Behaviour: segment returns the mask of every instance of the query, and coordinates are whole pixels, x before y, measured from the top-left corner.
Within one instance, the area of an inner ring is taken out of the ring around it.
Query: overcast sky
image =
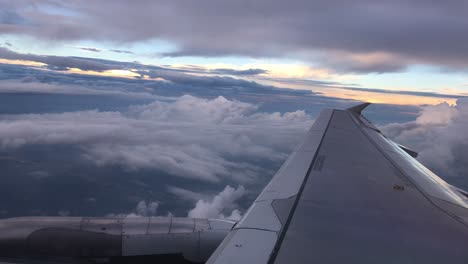
[[[18,59],[34,61],[42,66],[58,63],[59,57],[42,58],[36,55],[75,56],[125,62],[131,62],[178,67],[191,65],[205,70],[222,69],[216,74],[240,76],[265,84],[318,91],[330,96],[380,102],[414,103],[414,99],[398,99],[392,96],[358,90],[324,89],[304,80],[333,82],[347,87],[401,91],[440,93],[450,95],[465,95],[468,85],[467,71],[468,67],[468,3],[462,0],[440,1],[376,1],[366,0],[346,1],[342,0],[320,1],[297,0],[289,1],[256,0],[222,1],[211,0],[195,1],[118,1],[0,0],[0,43],[3,48],[0,57],[3,63]],[[114,67],[82,62],[75,70],[106,71]],[[117,70],[106,74],[121,75],[131,78],[136,76],[131,67],[114,65]],[[70,70],[72,66],[62,64],[54,69]],[[442,100],[417,101],[434,105]],[[23,56],[28,53],[35,56]]]

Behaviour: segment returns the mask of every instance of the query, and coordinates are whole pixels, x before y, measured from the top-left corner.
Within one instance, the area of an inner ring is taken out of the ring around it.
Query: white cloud
[[[239,220],[241,218],[241,214],[239,210],[235,209],[236,205],[235,202],[245,194],[245,190],[243,186],[239,186],[238,188],[234,188],[228,185],[219,193],[209,200],[205,200],[205,199],[197,201],[195,207],[188,212],[188,217],[195,218],[223,218],[235,220]],[[232,210],[229,216],[225,216],[225,212],[229,210]]]
[[[259,161],[279,161],[284,160],[311,124],[311,119],[302,111],[286,113],[259,113],[255,105],[236,101],[231,101],[221,97],[213,99],[203,99],[190,96],[183,96],[172,102],[156,101],[150,104],[132,107],[124,112],[101,112],[96,110],[50,114],[30,114],[3,116],[0,121],[0,149],[18,148],[30,144],[74,144],[81,147],[84,159],[99,166],[118,165],[130,170],[154,169],[166,172],[172,175],[215,182],[223,178],[229,178],[239,181],[247,181],[255,179],[258,175],[265,172]]]
[[[468,145],[468,115],[468,100],[464,99],[459,99],[456,106],[450,106],[446,103],[433,106],[426,106],[420,113],[416,121],[398,124],[390,124],[382,127],[383,133],[397,142],[412,148],[419,153],[418,159],[427,166],[439,173],[444,177],[465,176],[468,166],[468,157],[467,153]]]
[[[139,202],[136,207],[136,214],[140,216],[153,216],[157,215],[157,210],[159,206],[159,202],[154,201],[152,202],[147,202],[143,200]]]

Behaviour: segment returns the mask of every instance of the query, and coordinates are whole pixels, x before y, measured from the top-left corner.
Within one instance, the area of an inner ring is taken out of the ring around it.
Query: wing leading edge
[[[363,104],[346,110],[324,109],[307,134],[304,142],[298,146],[240,221],[227,236],[207,263],[314,263],[430,263],[468,263],[468,252],[465,247],[468,243],[468,200],[464,192],[446,183],[413,158],[397,144],[389,140],[374,126],[362,116],[361,111],[369,104]]]

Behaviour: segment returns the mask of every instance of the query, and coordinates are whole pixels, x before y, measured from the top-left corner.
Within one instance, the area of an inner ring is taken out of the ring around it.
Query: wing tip
[[[362,111],[372,103],[368,102],[365,102],[367,103],[364,103],[351,107],[347,109],[346,110],[356,113],[360,115],[361,115]]]

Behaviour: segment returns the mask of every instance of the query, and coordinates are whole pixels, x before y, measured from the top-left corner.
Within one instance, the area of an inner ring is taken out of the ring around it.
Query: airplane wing
[[[387,139],[380,131],[362,116],[361,111],[369,104],[363,104],[346,110],[324,109],[308,133],[304,142],[297,147],[243,217],[234,227],[209,259],[207,263],[468,263],[468,194],[448,184],[413,158],[418,154]]]

